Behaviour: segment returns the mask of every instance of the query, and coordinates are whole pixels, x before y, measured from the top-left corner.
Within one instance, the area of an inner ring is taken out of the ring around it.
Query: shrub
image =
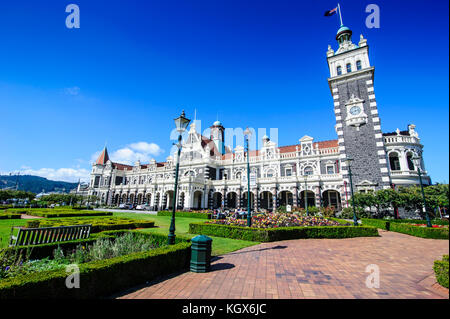
[[[299,227],[290,227],[268,228],[263,229],[257,228],[202,223],[190,223],[189,228],[189,233],[237,239],[250,241],[267,242],[294,239],[319,238],[342,238],[379,236],[376,228],[372,227],[337,226],[321,226]]]
[[[79,289],[67,289],[65,282],[68,275],[64,269],[45,271],[10,278],[0,281],[0,299],[30,298],[39,299],[57,298],[78,299],[105,297],[119,291],[151,280],[159,276],[172,273],[188,267],[190,258],[190,242],[179,242],[174,245],[158,248],[143,252],[139,252],[104,260],[98,260],[78,265],[81,285]]]
[[[0,219],[19,219],[21,218],[21,214],[15,213],[6,213],[0,212]]]
[[[375,227],[390,231],[402,233],[414,236],[423,238],[440,239],[449,239],[449,228],[433,228],[417,226],[412,225],[404,223],[400,223],[393,221],[384,220],[376,219],[362,219],[362,224]]]
[[[433,267],[435,274],[437,282],[442,286],[446,288],[449,288],[449,255],[444,255],[442,259],[443,260],[436,260],[434,263],[434,267]]]
[[[180,211],[176,211],[175,216],[178,217],[201,218],[199,219],[211,219],[212,213],[200,212],[194,212]],[[158,211],[157,216],[172,216],[172,211]]]
[[[322,215],[323,216],[327,218],[334,217],[335,215],[335,208],[333,207],[322,207],[321,206],[320,211]]]
[[[91,233],[112,230],[128,229],[145,228],[149,228],[154,227],[154,221],[148,220],[142,220],[127,218],[111,217],[100,217],[96,218],[80,218],[82,219],[71,218],[53,219],[45,220],[41,219],[39,222],[39,227],[55,227],[62,226],[83,225],[92,224]],[[27,224],[28,225],[34,221],[28,221]]]
[[[347,207],[343,208],[339,217],[345,219],[353,219],[354,217],[353,208],[351,207]],[[371,217],[370,212],[366,211],[362,208],[358,207],[356,207],[356,213],[357,219],[366,218],[367,218]]]

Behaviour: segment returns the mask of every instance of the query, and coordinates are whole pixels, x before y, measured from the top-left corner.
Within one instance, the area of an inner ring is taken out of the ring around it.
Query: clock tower
[[[339,46],[336,52],[328,45],[327,58],[330,74],[328,81],[333,99],[336,122],[335,128],[337,132],[343,178],[349,184],[348,166],[342,159],[353,158],[351,165],[353,185],[355,192],[360,187],[369,188],[376,190],[390,187],[390,181],[383,138],[374,90],[374,67],[370,65],[367,41],[361,34],[358,46],[352,42],[352,32],[348,27],[341,25],[337,33],[336,38]]]

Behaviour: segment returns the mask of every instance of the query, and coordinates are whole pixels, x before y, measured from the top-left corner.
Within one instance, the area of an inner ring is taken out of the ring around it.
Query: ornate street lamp
[[[173,145],[175,145],[178,147],[177,160],[175,175],[175,182],[173,196],[173,207],[171,221],[168,238],[168,244],[171,245],[175,244],[175,222],[176,200],[177,190],[178,184],[179,164],[180,156],[182,145],[181,143],[182,139],[182,134],[188,126],[191,121],[185,117],[185,113],[183,109],[181,116],[173,120],[175,121],[176,129],[179,134],[178,139],[178,143]]]
[[[349,177],[351,193],[352,201],[353,212],[354,226],[358,226],[356,212],[356,210],[354,202],[354,196],[352,179],[351,164],[351,162],[354,160],[351,158],[347,158],[344,160],[347,165],[349,173]]]
[[[412,159],[416,168],[418,173],[421,190],[423,201],[423,208],[422,206],[423,211],[425,214],[427,222],[427,227],[432,227],[432,226],[426,207],[426,203],[424,191],[421,174],[421,168],[420,170],[421,164],[421,157],[416,155]]]
[[[303,177],[304,178],[305,186],[305,197],[304,195],[305,199],[304,199],[305,201],[305,206],[306,214],[308,217],[309,213],[308,210],[307,193],[307,181],[308,175],[305,174]]]
[[[243,132],[245,137],[246,144],[247,160],[247,172],[248,190],[248,194],[247,221],[247,226],[251,228],[251,208],[250,203],[251,205],[250,190],[250,173],[249,156],[250,158],[249,149],[249,140],[251,137],[252,133],[248,127],[247,127],[245,131]]]

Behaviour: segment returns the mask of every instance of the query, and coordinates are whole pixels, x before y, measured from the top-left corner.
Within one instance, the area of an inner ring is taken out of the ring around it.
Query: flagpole
[[[339,16],[340,18],[341,26],[343,26],[342,18],[341,13],[341,9],[339,3],[338,4]]]

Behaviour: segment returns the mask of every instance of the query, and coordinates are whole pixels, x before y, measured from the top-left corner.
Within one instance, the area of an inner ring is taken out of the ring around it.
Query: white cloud
[[[52,168],[46,168],[36,169],[29,168],[20,170],[20,175],[33,175],[42,177],[46,178],[50,180],[59,181],[74,182],[78,182],[79,178],[83,182],[88,182],[90,178],[90,170],[82,168],[60,168],[56,169]]]
[[[154,156],[158,156],[165,151],[158,146],[158,145],[154,143],[140,142],[136,142],[128,145],[111,153],[110,158],[114,162],[132,165],[139,159],[142,163],[148,163]],[[94,159],[93,162],[97,159],[101,152],[97,152],[91,157]]]
[[[68,88],[66,88],[64,89],[64,93],[68,95],[78,95],[80,92],[80,88],[76,86]]]

